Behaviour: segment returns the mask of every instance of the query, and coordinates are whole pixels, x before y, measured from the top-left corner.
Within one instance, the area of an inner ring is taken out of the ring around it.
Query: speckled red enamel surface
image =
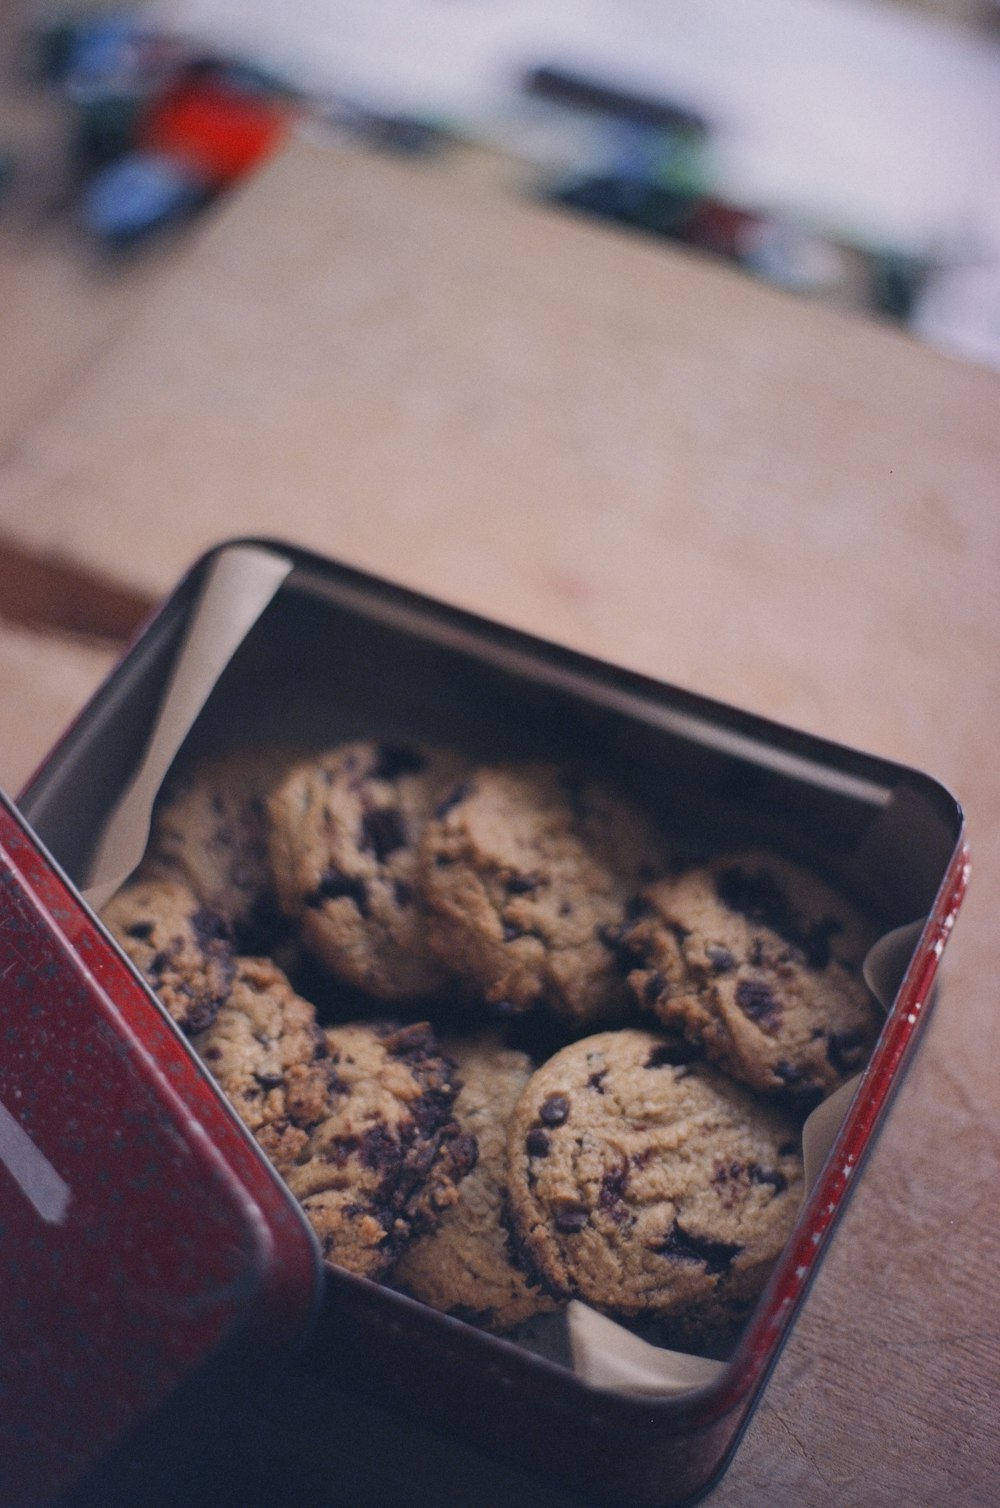
[[[0,1326],[0,1502],[11,1508],[43,1502],[248,1324],[265,1324],[287,1337],[306,1321],[315,1298],[316,1270],[311,1241],[301,1219],[162,1013],[8,808],[0,804]]]

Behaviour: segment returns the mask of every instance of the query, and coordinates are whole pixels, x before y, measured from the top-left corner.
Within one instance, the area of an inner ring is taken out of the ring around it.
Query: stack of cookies
[[[182,1030],[308,1215],[329,1262],[399,1287],[434,1307],[503,1333],[576,1297],[619,1319],[660,1319],[693,1336],[727,1333],[749,1310],[790,1231],[802,1198],[801,1115],[864,1064],[879,1024],[859,971],[871,933],[852,907],[813,875],[767,852],[736,852],[684,870],[674,865],[668,838],[633,802],[576,770],[545,762],[472,763],[458,751],[395,741],[363,741],[314,752],[282,748],[236,750],[201,760],[171,781],[158,804],[144,864],[104,910],[105,923]]]

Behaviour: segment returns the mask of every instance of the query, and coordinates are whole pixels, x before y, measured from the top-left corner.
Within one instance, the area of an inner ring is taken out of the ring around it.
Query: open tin
[[[255,1438],[281,1428],[282,1397],[307,1397],[314,1420],[336,1388],[362,1386],[592,1502],[658,1507],[694,1499],[723,1470],[788,1330],[929,1010],[933,978],[965,888],[967,864],[960,805],[930,776],[817,739],[477,618],[278,542],[233,541],[201,559],[159,611],[23,793],[18,810],[0,807],[0,1031],[0,1262],[5,1294],[0,1420],[0,1501],[12,1508],[62,1501],[131,1503],[127,1483],[88,1489],[143,1433],[162,1450],[172,1413],[222,1368],[232,1409],[252,1396]],[[495,1338],[380,1285],[321,1264],[307,1222],[176,1029],[93,915],[142,856],[153,799],[175,757],[274,735],[321,744],[368,736],[450,742],[478,758],[567,757],[610,779],[698,849],[764,845],[816,868],[862,906],[881,934],[868,974],[887,1016],[866,1068],[814,1112],[806,1137],[808,1194],[793,1232],[732,1352],[720,1360],[677,1356],[574,1304],[562,1335]],[[149,1478],[132,1474],[136,1502],[150,1503]],[[269,1369],[270,1404],[260,1410],[260,1368]]]

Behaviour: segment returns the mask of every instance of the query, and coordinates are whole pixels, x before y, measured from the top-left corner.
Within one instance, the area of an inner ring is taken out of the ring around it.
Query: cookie
[[[671,1031],[681,1033],[734,1076],[764,1092],[783,1091],[807,1105],[828,1094],[864,1065],[879,1030],[879,1016],[861,975],[861,963],[874,936],[852,907],[815,876],[764,851],[730,854],[646,890],[643,913],[624,931],[623,942],[640,964],[629,977],[639,1003]]]
[[[667,859],[658,835],[640,811],[598,784],[552,764],[528,763],[482,767],[451,791],[425,830],[419,853],[419,883],[429,914],[429,942],[469,986],[502,1012],[519,1013],[541,1006],[581,1027],[611,1021],[623,1014],[629,998],[616,941],[631,897],[642,885],[664,871]]]
[[[149,853],[177,869],[202,903],[226,917],[240,935],[269,934],[274,908],[268,853],[267,795],[300,751],[274,745],[238,748],[206,757],[172,776],[154,811]]]
[[[460,757],[449,752],[399,743],[357,742],[343,745],[294,766],[269,800],[271,866],[282,910],[297,919],[303,943],[340,979],[383,1001],[420,1000],[446,986],[450,970],[428,948],[422,903],[415,887],[416,844],[433,809],[466,767]]]
[[[443,1213],[438,1230],[417,1240],[403,1255],[394,1271],[394,1281],[409,1293],[436,1308],[496,1332],[506,1332],[536,1314],[553,1312],[560,1306],[515,1263],[505,1222],[507,1129],[510,1116],[534,1069],[527,1054],[506,1048],[496,1036],[486,1033],[470,1039],[445,1041],[445,1051],[457,1064],[462,1086],[454,1105],[454,1115],[464,1133],[475,1137],[478,1153],[475,1167],[460,1184],[457,1201]]]
[[[463,1133],[452,1115],[457,1086],[453,1064],[443,1057],[427,1023],[403,1026],[363,1023],[330,1028],[324,1033],[330,1101],[326,1115],[309,1130],[308,1141],[284,1176],[315,1229],[327,1261],[372,1278],[384,1277],[409,1242],[434,1227],[458,1196],[458,1182],[475,1165],[475,1138]]]
[[[317,1025],[313,1006],[295,993],[283,972],[268,958],[239,957],[231,990],[211,1024],[192,1039],[194,1048],[226,1096],[279,1172],[286,1175],[306,1149],[309,1129],[330,1113],[329,1070],[323,1033]]]
[[[235,973],[235,956],[231,930],[223,915],[203,905],[181,877],[146,864],[104,907],[101,917],[109,931],[154,991],[174,1021],[186,1032],[195,1033],[208,1025],[228,995]]]
[[[517,1105],[508,1132],[508,1180],[514,1225],[532,1260],[555,1290],[619,1318],[676,1317],[723,1330],[742,1317],[760,1290],[793,1225],[802,1195],[802,1161],[794,1122],[703,1062],[678,1063],[671,1043],[658,1034],[624,1028],[578,1040],[558,1052],[534,1074]]]

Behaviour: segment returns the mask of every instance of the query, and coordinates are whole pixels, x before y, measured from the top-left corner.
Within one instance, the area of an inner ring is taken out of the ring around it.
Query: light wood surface
[[[36,631],[0,620],[0,789],[9,794],[19,791],[115,662],[117,651],[112,646],[71,636]]]
[[[577,647],[931,771],[966,801],[974,861],[971,891],[946,955],[937,1013],[764,1399],[711,1505],[916,1505],[983,1508],[1000,1500],[1000,1327],[993,1290],[1000,1257],[1000,1029],[995,987],[996,898],[1000,891],[1000,508],[1000,377],[934,354],[895,331],[763,289],[716,265],[525,202],[480,176],[441,164],[400,164],[298,142],[215,216],[87,375],[20,432],[0,467],[0,532],[20,548],[97,573],[139,595],[164,593],[200,549],[232,534],[284,536]],[[408,1501],[436,1503],[448,1455],[437,1445],[412,1462]],[[499,1503],[496,1473],[466,1465],[464,1503]],[[359,1413],[352,1503],[364,1500],[364,1456],[377,1428]],[[523,1488],[519,1501],[545,1508],[562,1500]]]

